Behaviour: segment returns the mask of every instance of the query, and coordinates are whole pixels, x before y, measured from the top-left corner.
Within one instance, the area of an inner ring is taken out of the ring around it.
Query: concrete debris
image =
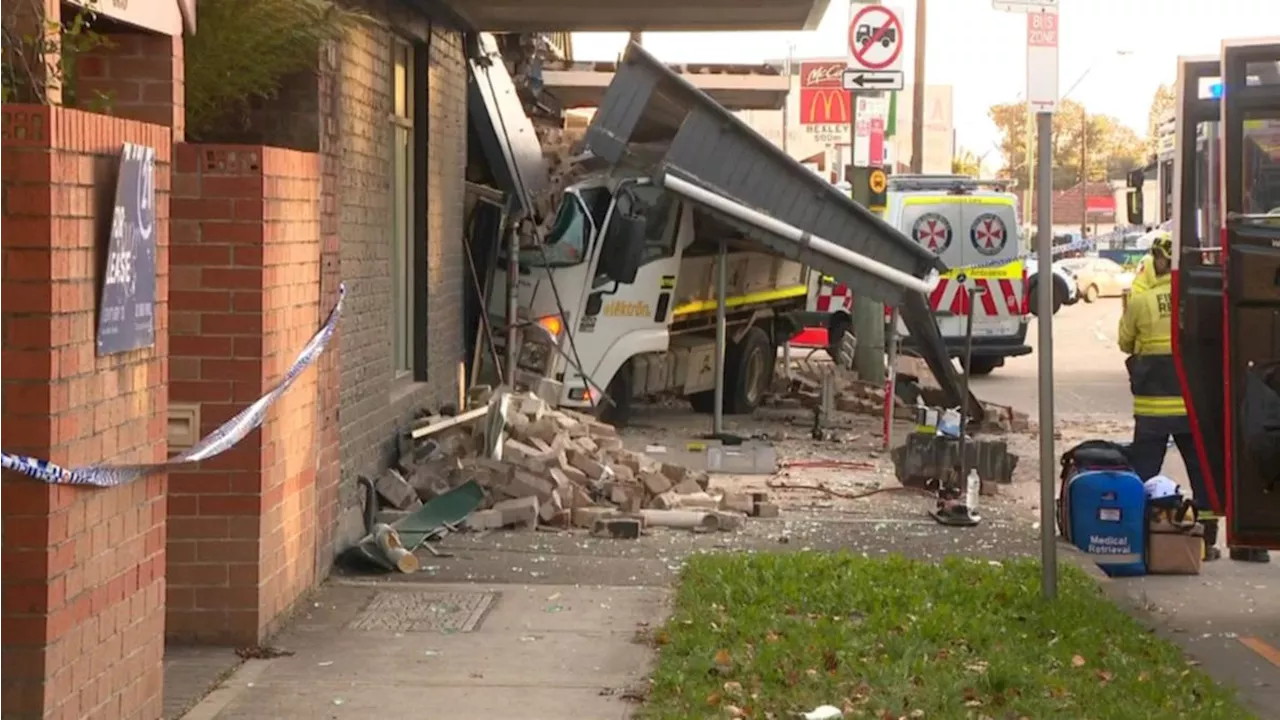
[[[911,433],[904,444],[893,450],[891,454],[897,478],[904,486],[936,491],[939,484],[950,487],[960,487],[961,479],[954,476],[960,466],[959,443],[956,439],[925,433]],[[1008,451],[1008,441],[995,439],[975,438],[966,442],[965,451],[967,461],[964,466],[978,470],[982,494],[994,494],[996,484],[1011,484],[1019,460],[1018,456]]]
[[[832,364],[803,363],[793,368],[788,381],[779,383],[787,389],[784,395],[774,398],[773,404],[783,407],[821,409],[824,376],[833,387],[835,409],[841,412],[867,415],[884,416],[886,388],[857,379],[856,373],[836,367]],[[908,357],[899,359],[895,365],[898,371],[893,414],[897,420],[911,420],[916,416],[914,398],[918,397],[928,406],[943,407],[946,399],[922,360]],[[1007,406],[983,402],[985,417],[983,423],[969,428],[972,433],[1007,434],[1028,432],[1030,428],[1030,415]]]
[[[430,438],[418,430],[407,433],[420,446],[431,443],[430,452],[401,452],[401,467],[378,480],[377,489],[387,503],[401,510],[441,495],[473,478],[485,490],[486,502],[466,520],[466,527],[479,532],[504,528],[582,528],[601,538],[634,539],[651,527],[676,527],[701,532],[708,530],[733,531],[740,529],[748,516],[757,515],[766,497],[709,491],[709,475],[626,449],[615,428],[587,414],[553,408],[531,393],[512,393],[500,388],[470,395],[468,406],[483,398],[495,410],[469,407],[467,421],[444,423],[440,417],[424,417],[422,427],[431,427]],[[650,522],[647,515],[655,511],[662,520],[679,518],[681,523]],[[410,458],[417,464],[404,468]]]

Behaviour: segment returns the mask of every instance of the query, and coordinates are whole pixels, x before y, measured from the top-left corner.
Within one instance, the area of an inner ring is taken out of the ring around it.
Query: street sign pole
[[[878,0],[863,2],[851,1],[847,37],[849,69],[842,78],[844,87],[850,88],[850,165],[855,163],[857,139],[857,95],[852,88],[862,91],[902,87],[902,53],[906,31],[903,14],[899,8],[884,5]],[[854,363],[859,376],[865,381],[882,386],[886,379],[885,364],[885,319],[883,305],[855,292],[852,316],[853,329],[857,340]]]
[[[1055,450],[1054,421],[1053,314],[1044,310],[1037,316],[1038,330],[1038,405],[1041,497],[1040,506],[1042,573],[1042,594],[1047,599],[1055,599],[1057,592],[1057,552],[1054,510],[1056,505],[1055,488],[1057,463]],[[1039,268],[1046,269],[1052,268],[1052,112],[1039,112],[1037,116],[1038,144],[1037,251]],[[1052,308],[1053,282],[1039,282],[1037,286],[1039,309]]]
[[[1036,112],[1037,137],[1036,218],[1037,222],[1036,249],[1040,268],[1047,270],[1052,267],[1052,211],[1053,143],[1052,118],[1058,103],[1058,14],[1056,4],[1041,0],[1020,0],[1027,15],[1027,102]],[[1036,318],[1038,329],[1038,402],[1040,470],[1040,519],[1041,527],[1042,595],[1052,601],[1057,595],[1057,560],[1055,498],[1057,462],[1054,433],[1053,313],[1044,310]],[[1053,283],[1046,282],[1037,284],[1037,305],[1043,309],[1052,307]],[[1041,4],[1049,7],[1029,8],[1025,6]]]

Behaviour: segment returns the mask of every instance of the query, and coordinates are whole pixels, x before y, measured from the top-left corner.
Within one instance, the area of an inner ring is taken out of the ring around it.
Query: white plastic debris
[[[802,713],[802,717],[806,720],[838,720],[843,718],[843,713],[839,708],[829,705],[822,705],[807,713]]]

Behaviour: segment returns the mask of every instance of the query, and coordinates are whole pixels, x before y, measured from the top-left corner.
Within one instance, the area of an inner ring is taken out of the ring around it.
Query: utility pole
[[[911,146],[912,150],[911,171],[917,174],[923,173],[923,161],[925,86],[926,78],[925,59],[927,0],[916,0],[914,55],[914,72]]]
[[[784,103],[782,119],[782,130],[781,147],[784,152],[789,154],[789,137],[790,125],[789,118],[791,111],[791,92],[793,80],[793,73],[795,44],[789,42],[787,56],[785,60],[783,70],[788,82],[788,89],[786,99]]]
[[[1081,188],[1080,192],[1082,206],[1080,220],[1081,238],[1087,234],[1088,218],[1087,200],[1089,196],[1088,189],[1089,184],[1088,157],[1088,135],[1089,127],[1087,109],[1081,104]]]
[[[854,356],[854,368],[860,380],[881,386],[885,383],[885,316],[883,304],[855,291],[852,312],[852,327],[856,342]],[[856,162],[857,124],[857,96],[850,90],[850,143],[849,164],[851,168]],[[857,189],[852,187],[853,178],[849,178],[855,198]],[[828,341],[838,344],[841,338],[835,338]],[[913,169],[917,160],[913,153]],[[917,46],[917,58],[921,51]],[[881,4],[878,0],[871,4]]]

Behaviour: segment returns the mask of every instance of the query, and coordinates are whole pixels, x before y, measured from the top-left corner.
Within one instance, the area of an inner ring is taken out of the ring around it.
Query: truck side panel
[[[727,298],[754,297],[764,300],[774,297],[779,291],[790,291],[805,285],[804,268],[800,264],[765,253],[751,252],[738,252],[729,254]],[[714,310],[716,298],[716,256],[684,257],[682,262],[674,300],[676,314]]]

